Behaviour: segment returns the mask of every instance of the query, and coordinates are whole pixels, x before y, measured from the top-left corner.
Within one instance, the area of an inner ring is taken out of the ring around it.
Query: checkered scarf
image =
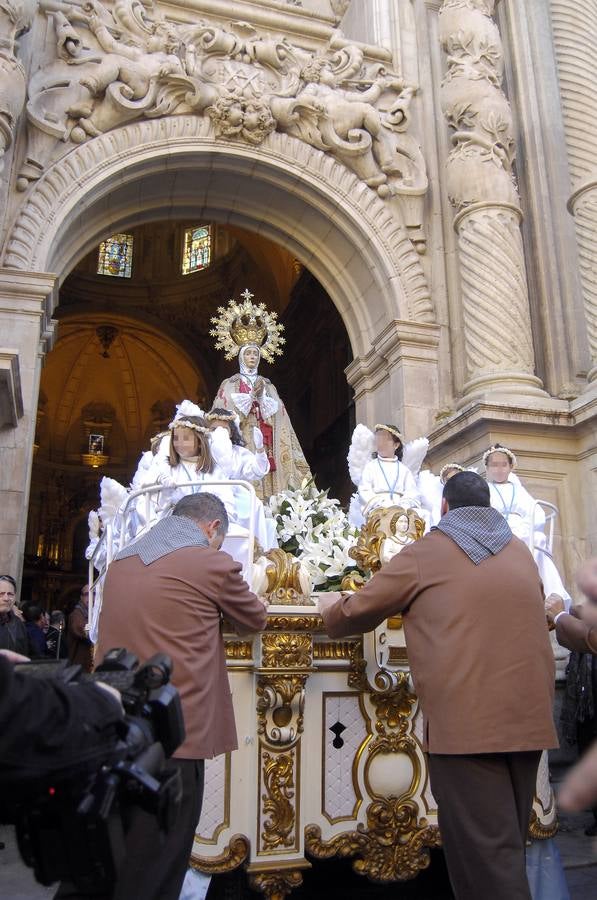
[[[479,564],[490,556],[495,555],[502,551],[512,538],[512,532],[505,518],[496,510],[491,507],[483,507],[469,506],[451,510],[442,517],[436,528],[445,534],[465,552],[475,565]]]
[[[172,515],[158,521],[151,529],[138,539],[120,551],[115,557],[115,561],[136,555],[138,555],[144,564],[148,565],[173,551],[187,547],[195,546],[207,548],[209,544],[205,534],[194,521],[185,516]]]

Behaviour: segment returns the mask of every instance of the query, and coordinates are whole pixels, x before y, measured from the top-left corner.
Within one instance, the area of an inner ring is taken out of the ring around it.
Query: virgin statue
[[[216,327],[210,333],[217,338],[216,349],[224,349],[226,360],[238,356],[239,372],[221,382],[213,406],[224,408],[238,415],[241,435],[247,448],[258,455],[265,450],[270,470],[254,486],[259,497],[265,501],[272,495],[289,488],[298,488],[305,477],[311,477],[309,468],[285,408],[273,383],[257,373],[261,358],[272,363],[276,355],[281,355],[284,339],[281,335],[283,326],[278,323],[276,314],[268,312],[264,304],[254,304],[250,291],[244,290],[241,302],[230,300],[227,308],[218,308],[219,315],[211,320]]]

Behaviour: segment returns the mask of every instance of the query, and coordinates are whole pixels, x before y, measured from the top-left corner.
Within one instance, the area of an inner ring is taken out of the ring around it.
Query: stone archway
[[[419,257],[404,227],[384,201],[337,160],[287,135],[272,132],[258,148],[245,143],[217,141],[208,118],[178,116],[129,124],[86,142],[49,167],[27,196],[8,235],[2,255],[1,285],[20,309],[31,303],[28,332],[21,342],[21,366],[30,369],[23,381],[24,417],[16,432],[23,451],[20,502],[15,498],[15,518],[7,557],[16,561],[21,551],[25,526],[31,450],[39,377],[38,366],[32,363],[35,325],[38,338],[51,341],[51,289],[103,236],[136,223],[195,215],[253,230],[283,245],[316,276],[335,304],[345,324],[355,358],[346,373],[355,390],[358,416],[367,419],[392,413],[420,432],[428,427],[431,412],[436,409],[438,332],[429,291]]]

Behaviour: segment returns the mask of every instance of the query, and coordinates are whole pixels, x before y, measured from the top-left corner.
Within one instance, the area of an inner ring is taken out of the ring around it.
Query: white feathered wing
[[[358,424],[355,428],[352,437],[347,457],[350,477],[354,485],[358,487],[361,481],[363,470],[367,462],[371,461],[375,446],[374,433],[366,426],[362,424]]]

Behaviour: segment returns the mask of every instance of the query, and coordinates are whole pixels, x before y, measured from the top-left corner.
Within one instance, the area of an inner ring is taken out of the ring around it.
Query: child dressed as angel
[[[404,460],[405,449],[401,432],[395,424],[376,424],[373,434],[366,426],[358,425],[354,432],[348,458],[351,477],[358,491],[351,502],[350,518],[354,525],[360,525],[371,511],[377,507],[402,506],[406,508],[421,506],[419,493],[413,472]],[[428,442],[425,438],[408,444],[413,466],[418,470],[427,450]]]
[[[563,584],[559,573],[547,549],[544,530],[546,519],[543,511],[523,485],[514,471],[518,461],[512,450],[500,444],[494,444],[483,455],[487,481],[489,485],[491,505],[505,517],[513,533],[532,548],[543,583],[545,595],[556,594],[564,600],[569,607],[571,599]]]

